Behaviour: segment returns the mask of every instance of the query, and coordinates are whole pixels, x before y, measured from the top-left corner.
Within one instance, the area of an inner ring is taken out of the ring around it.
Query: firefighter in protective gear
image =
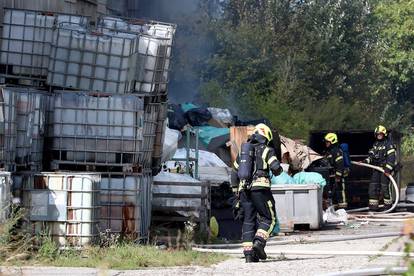
[[[396,149],[395,146],[389,138],[386,128],[380,124],[375,130],[375,134],[376,140],[373,146],[368,153],[368,158],[363,161],[365,162],[383,168],[385,173],[383,174],[375,169],[373,171],[369,188],[369,206],[370,210],[377,211],[379,207],[379,196],[382,192],[384,201],[384,208],[387,209],[392,205],[392,200],[390,192],[390,183],[387,176],[392,175],[395,171],[397,163]]]
[[[337,135],[334,133],[328,133],[324,138],[327,151],[325,156],[329,162],[330,166],[333,168],[332,173],[330,179],[330,191],[333,203],[335,207],[342,208],[347,208],[346,185],[346,177],[348,176],[349,172],[345,167],[344,163],[343,152],[339,145]]]
[[[234,163],[232,182],[232,186],[237,189],[240,207],[243,212],[243,225],[242,229],[243,251],[247,262],[257,262],[261,259],[267,259],[264,249],[267,241],[276,223],[276,217],[275,202],[271,190],[270,171],[275,175],[279,175],[282,171],[280,164],[275,154],[275,150],[267,145],[273,140],[272,133],[269,127],[264,124],[260,124],[255,127],[254,133],[248,142],[252,144],[254,151],[252,177],[251,185],[246,185],[237,179],[237,172],[239,168],[240,161],[240,155]]]

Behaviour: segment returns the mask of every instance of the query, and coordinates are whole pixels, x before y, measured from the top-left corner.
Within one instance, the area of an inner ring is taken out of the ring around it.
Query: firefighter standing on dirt
[[[334,133],[328,133],[324,138],[327,151],[325,156],[329,162],[330,166],[333,168],[332,175],[330,178],[330,191],[334,207],[341,208],[347,208],[346,187],[346,177],[348,176],[349,172],[344,163],[343,152],[338,142],[338,136]]]
[[[238,200],[235,209],[243,212],[242,218],[243,222],[242,232],[243,246],[243,251],[247,262],[258,262],[260,259],[265,260],[267,256],[264,250],[267,241],[276,223],[276,219],[275,202],[271,191],[270,170],[275,176],[279,175],[282,171],[280,164],[275,155],[275,150],[267,145],[273,140],[272,132],[269,127],[264,124],[258,124],[255,128],[254,133],[250,139],[242,145],[240,154],[234,164],[234,168],[232,178],[232,184],[233,188],[237,188]]]
[[[384,201],[384,208],[387,209],[392,205],[392,200],[390,192],[390,183],[387,176],[392,175],[395,171],[397,163],[396,152],[395,146],[389,138],[385,127],[381,125],[375,129],[375,134],[376,140],[372,148],[368,154],[368,158],[363,161],[366,163],[381,167],[384,169],[384,174],[376,170],[373,171],[369,188],[369,209],[376,212],[379,208],[379,194],[382,193]]]

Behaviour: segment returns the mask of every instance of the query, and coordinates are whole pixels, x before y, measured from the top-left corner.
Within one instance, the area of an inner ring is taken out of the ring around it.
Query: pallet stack
[[[151,21],[110,17],[101,17],[93,28],[88,18],[81,16],[21,10],[6,9],[1,43],[0,66],[0,78],[4,84],[2,89],[3,133],[0,137],[2,163],[5,170],[13,172],[17,176],[36,174],[46,169],[70,176],[75,173],[100,173],[100,207],[99,230],[111,233],[119,233],[136,238],[147,238],[151,215],[151,191],[153,174],[159,172],[167,108],[167,88],[175,25]],[[33,192],[37,186],[21,180],[22,186],[13,189],[31,198],[25,202],[33,202]],[[38,189],[48,189],[47,184]]]

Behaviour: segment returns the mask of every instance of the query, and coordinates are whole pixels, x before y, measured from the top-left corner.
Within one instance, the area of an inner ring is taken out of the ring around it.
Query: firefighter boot
[[[391,199],[385,199],[384,197],[384,211],[387,210],[388,210],[392,207],[393,203]]]
[[[258,239],[255,239],[253,245],[253,250],[259,259],[264,260],[268,259],[264,249],[266,244],[266,243]]]
[[[373,199],[369,199],[369,209],[370,211],[374,211],[375,212],[379,210],[379,204],[378,200]]]
[[[259,262],[259,259],[254,252],[254,251],[245,252],[247,251],[244,252],[245,258],[246,263],[254,263]]]

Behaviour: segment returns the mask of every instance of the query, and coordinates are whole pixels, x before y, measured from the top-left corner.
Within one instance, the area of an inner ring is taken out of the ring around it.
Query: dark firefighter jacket
[[[344,165],[343,152],[337,143],[333,145],[332,145],[327,149],[326,158],[327,158],[329,162],[331,167],[333,167],[334,171],[336,177],[338,177],[347,176],[343,174],[347,173],[344,170],[345,166]]]
[[[394,171],[397,164],[397,159],[395,146],[393,144],[389,139],[384,139],[382,140],[377,140],[369,151],[368,153],[368,157],[365,161],[369,164],[375,165],[383,168],[386,173],[390,173]]]
[[[259,135],[255,135],[250,142],[254,145],[255,149],[255,158],[254,165],[252,186],[251,190],[266,188],[270,188],[271,184],[270,177],[270,170],[276,176],[282,172],[282,169],[278,160],[275,154],[275,150],[271,147],[267,146],[265,138]],[[237,176],[237,172],[239,165],[240,159],[240,155],[234,163],[232,174],[232,187],[234,188],[238,187],[239,192],[242,188],[240,184]]]

